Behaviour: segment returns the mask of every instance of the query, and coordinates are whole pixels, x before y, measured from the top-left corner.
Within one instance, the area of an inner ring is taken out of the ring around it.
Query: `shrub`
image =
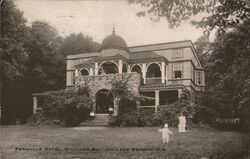
[[[113,81],[112,87],[112,91],[115,96],[118,100],[117,99],[118,109],[118,115],[115,117],[110,118],[109,122],[107,123],[111,126],[161,126],[167,123],[171,126],[177,126],[178,124],[178,118],[181,113],[182,113],[186,116],[193,116],[195,108],[195,105],[192,104],[190,98],[190,93],[189,91],[185,89],[182,94],[180,99],[175,103],[161,106],[158,111],[155,114],[153,109],[142,109],[138,110],[136,105],[137,101],[137,99],[140,100],[140,98],[135,97],[131,94],[129,92],[127,89],[127,84],[126,80],[121,80],[123,81]]]
[[[89,114],[92,109],[92,102],[88,96],[88,89],[85,87],[80,87],[75,90],[64,90],[63,92],[57,93],[52,93],[48,95],[42,97],[42,102],[41,106],[42,110],[41,112],[43,116],[47,118],[49,120],[59,120],[61,125],[68,126],[75,126],[79,124],[80,122],[85,120],[89,118]]]

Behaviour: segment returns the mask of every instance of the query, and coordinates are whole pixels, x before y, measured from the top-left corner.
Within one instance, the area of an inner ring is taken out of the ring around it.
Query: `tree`
[[[26,26],[26,21],[23,17],[23,13],[17,9],[12,0],[4,0],[1,6],[1,28],[0,51],[1,56],[0,61],[1,83],[0,81],[1,92],[2,120],[4,124],[8,124],[15,123],[16,119],[20,119],[23,123],[32,113],[32,93],[59,89],[63,89],[65,86],[65,68],[66,70],[65,56],[69,53],[74,54],[85,50],[90,52],[96,49],[99,44],[93,42],[90,37],[85,37],[81,34],[73,36],[64,41],[64,39],[58,35],[57,30],[49,25],[48,23],[40,21],[33,22],[31,26]],[[73,48],[70,47],[72,44]]]
[[[179,26],[181,25],[181,22],[187,20],[196,15],[200,13],[206,13],[207,16],[203,17],[201,21],[196,22],[192,22],[199,27],[205,28],[209,30],[214,30],[212,29],[218,28],[220,32],[224,32],[226,27],[227,28],[236,26],[245,20],[250,18],[250,4],[248,0],[129,0],[130,3],[134,3],[139,4],[146,9],[136,14],[140,16],[144,16],[147,14],[153,15],[157,18],[162,18],[160,17],[166,18],[170,25],[170,27]]]
[[[197,40],[194,44],[196,49],[196,52],[198,56],[202,66],[205,67],[208,59],[210,57],[211,49],[210,51],[209,47],[211,43],[210,41],[209,43],[209,37],[204,35],[199,38]]]
[[[33,25],[29,29],[27,42],[25,46],[29,58],[26,64],[28,68],[26,75],[27,79],[27,85],[31,88],[33,88],[32,92],[38,92],[56,89],[62,89],[65,84],[65,70],[66,66],[65,63],[64,58],[62,58],[59,52],[60,47],[62,42],[62,38],[58,34],[55,28],[51,27],[50,25],[45,22],[36,21],[31,24]]]
[[[90,52],[99,51],[100,47],[100,44],[93,41],[92,38],[89,37],[84,35],[81,33],[77,34],[71,34],[64,39],[62,44],[60,48],[60,53],[64,56],[72,54],[76,54]]]
[[[250,40],[250,20],[246,20],[243,24],[238,26],[231,31],[226,33],[222,36],[217,37],[215,41],[209,48],[212,52],[208,61],[205,68],[206,74],[206,91],[204,97],[202,101],[202,105],[205,105],[207,109],[217,113],[213,115],[225,117],[240,116],[246,121],[250,118],[243,112],[249,111],[249,64]]]
[[[26,40],[26,34],[29,28],[25,24],[26,20],[23,17],[23,13],[16,9],[13,1],[4,0],[1,5],[1,28],[0,51],[0,70],[2,87],[1,94],[1,101],[2,111],[1,122],[10,121],[10,117],[16,116],[15,111],[14,113],[15,107],[22,97],[18,96],[18,91],[22,85],[22,83],[26,69],[25,63],[28,59],[26,53],[24,46],[23,46]]]
[[[57,57],[56,48],[58,48],[60,43],[60,38],[54,29],[45,23],[38,22],[34,22],[31,27],[26,26],[26,21],[23,17],[23,13],[19,11],[11,0],[5,0],[1,5],[1,11],[2,15],[1,20],[1,38],[0,49],[1,57],[0,61],[2,90],[1,89],[2,122],[5,124],[15,123],[16,119],[20,119],[23,123],[27,117],[31,115],[32,111],[32,93],[60,87],[64,86],[65,74],[64,70],[65,66],[60,64]]]

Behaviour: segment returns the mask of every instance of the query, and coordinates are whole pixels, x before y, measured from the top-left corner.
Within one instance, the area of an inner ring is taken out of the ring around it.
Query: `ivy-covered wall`
[[[112,86],[112,82],[116,80],[127,80],[128,86],[128,90],[135,96],[139,96],[139,87],[141,82],[141,78],[139,74],[134,72],[131,73],[115,74],[102,75],[92,76],[81,76],[76,78],[76,85],[81,86],[87,86],[89,89],[89,94],[91,101],[92,99],[94,111],[96,110],[96,94],[99,90],[104,89],[111,90]],[[117,105],[114,104],[114,114],[118,113],[117,112]]]

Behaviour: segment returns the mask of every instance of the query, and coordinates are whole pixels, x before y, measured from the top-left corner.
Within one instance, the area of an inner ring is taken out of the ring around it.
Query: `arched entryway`
[[[114,99],[113,95],[111,91],[107,89],[103,89],[99,90],[96,94],[96,113],[99,114],[106,114],[110,111],[108,111],[109,107],[115,108],[114,107]]]

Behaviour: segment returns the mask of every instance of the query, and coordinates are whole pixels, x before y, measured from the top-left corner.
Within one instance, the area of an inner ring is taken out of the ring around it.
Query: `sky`
[[[154,22],[150,20],[150,17],[139,17],[135,14],[142,9],[139,5],[129,5],[126,0],[14,0],[17,8],[24,12],[24,16],[27,20],[28,26],[34,21],[43,21],[47,22],[52,26],[57,29],[59,34],[64,37],[72,33],[79,33],[81,32],[85,35],[92,37],[94,41],[101,43],[104,38],[112,33],[113,24],[115,27],[116,34],[122,37],[130,47],[131,46],[161,43],[166,42],[186,40],[192,40],[194,43],[203,33],[202,29],[198,29],[187,22],[184,23],[181,27],[174,29],[170,29],[166,20],[162,20],[158,22]],[[198,15],[197,19],[200,19]]]

